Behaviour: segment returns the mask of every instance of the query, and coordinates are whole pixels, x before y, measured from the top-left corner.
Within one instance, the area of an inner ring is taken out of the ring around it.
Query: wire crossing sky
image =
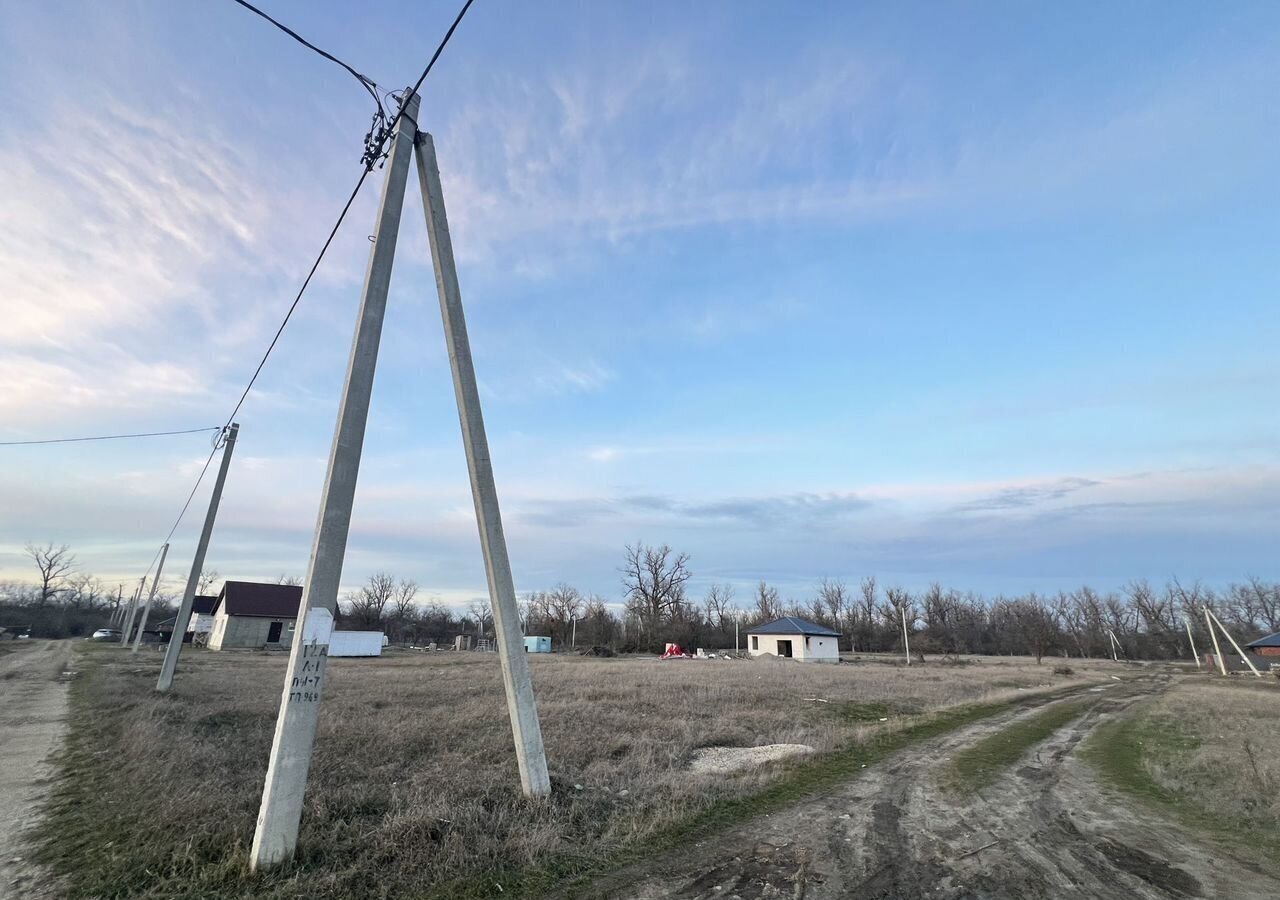
[[[1253,575],[1274,578],[1280,484],[1274,411],[1278,214],[1274,101],[1280,14],[1270,3],[1201,8],[1076,6],[1070,9],[781,7],[757,2],[645,8],[610,3],[498,8],[481,2],[470,11],[425,85],[421,127],[435,135],[518,589],[533,590],[564,580],[614,598],[624,542],[667,542],[690,553],[697,596],[709,581],[770,581],[801,598],[822,575],[1000,591],[1118,585],[1137,577],[1218,583]],[[73,2],[0,7],[0,69],[11,88],[0,99],[0,287],[7,302],[0,375],[4,440],[167,431],[183,421],[220,421],[280,322],[355,175],[370,99],[351,78],[235,4],[129,5],[128,14]],[[344,579],[385,568],[457,603],[485,591],[424,232],[410,217],[401,236]],[[373,190],[359,195],[238,419],[243,427],[208,563],[248,579],[303,572],[377,200]],[[0,478],[0,578],[22,576],[25,541],[71,543],[86,569],[117,579],[145,564],[205,459],[207,446],[125,440],[7,448]],[[408,86],[458,15],[457,4],[389,4],[371,12],[342,4],[273,2],[262,9],[354,69]],[[90,147],[56,139],[70,130],[98,135]]]

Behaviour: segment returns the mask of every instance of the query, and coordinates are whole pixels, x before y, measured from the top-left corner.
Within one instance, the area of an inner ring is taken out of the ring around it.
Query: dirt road
[[[57,747],[64,731],[73,642],[67,641],[46,641],[17,647],[0,657],[0,898],[42,898],[56,896],[58,891],[25,859],[26,852],[22,842],[23,831],[32,824],[37,807],[47,788],[50,771],[48,757]]]
[[[590,896],[644,900],[671,898],[734,900],[853,898],[888,900],[983,898],[987,900],[1076,897],[1106,900],[1173,900],[1196,897],[1247,900],[1280,897],[1280,880],[1253,865],[1229,859],[1180,829],[1102,788],[1072,750],[1104,718],[1165,686],[1160,678],[1094,691],[1098,700],[1083,717],[1064,727],[986,789],[968,798],[952,796],[937,785],[937,774],[951,754],[1034,710],[1008,713],[900,753],[831,794],[752,821],[732,831],[663,858],[646,862],[593,885]]]

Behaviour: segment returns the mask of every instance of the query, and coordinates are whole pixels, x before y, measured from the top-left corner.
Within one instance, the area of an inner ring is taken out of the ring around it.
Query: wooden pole
[[[1206,609],[1235,649],[1256,677],[1262,678],[1261,673],[1256,668],[1245,652],[1239,645],[1214,613]]]
[[[1215,656],[1221,675],[1226,676],[1227,672],[1220,648],[1215,631],[1214,633],[1211,613],[1206,605],[1205,610],[1206,623],[1213,644]]]

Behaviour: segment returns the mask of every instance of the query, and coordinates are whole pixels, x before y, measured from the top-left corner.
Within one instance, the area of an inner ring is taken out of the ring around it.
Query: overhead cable
[[[84,442],[154,437],[192,434],[204,432],[212,432],[221,430],[221,426],[208,426],[201,428],[184,430],[144,433],[135,433],[66,438],[15,441],[0,441],[0,446],[16,446]]]

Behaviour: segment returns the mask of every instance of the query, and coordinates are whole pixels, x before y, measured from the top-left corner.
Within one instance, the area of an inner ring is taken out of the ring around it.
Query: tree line
[[[567,582],[522,596],[520,608],[524,633],[550,636],[556,649],[602,646],[619,651],[658,651],[669,641],[690,648],[722,649],[745,648],[748,629],[790,614],[840,631],[842,651],[902,652],[905,626],[913,655],[1014,654],[1105,658],[1115,653],[1131,659],[1171,659],[1188,656],[1187,623],[1202,653],[1212,648],[1203,610],[1209,607],[1241,643],[1280,630],[1280,585],[1253,577],[1220,589],[1174,581],[1159,587],[1138,579],[1118,591],[1100,592],[1086,586],[1068,592],[987,597],[934,584],[919,592],[866,577],[853,584],[829,577],[819,581],[805,599],[783,598],[778,588],[762,580],[747,590],[729,583],[712,583],[696,598],[689,589],[693,576],[689,555],[666,546],[627,545],[619,573],[622,600],[584,593]],[[81,572],[67,547],[28,545],[37,579],[0,585],[0,625],[32,624],[36,635],[83,634],[104,623],[114,606],[127,600],[128,592]],[[478,598],[462,609],[421,597],[418,583],[378,571],[360,588],[343,596],[339,608],[342,627],[383,629],[394,643],[451,645],[456,634],[468,634],[478,639],[493,637],[493,614],[487,598]],[[173,614],[173,597],[159,594],[155,622]],[[200,579],[203,593],[218,579],[208,571]],[[297,584],[299,579],[282,576],[276,581]]]

